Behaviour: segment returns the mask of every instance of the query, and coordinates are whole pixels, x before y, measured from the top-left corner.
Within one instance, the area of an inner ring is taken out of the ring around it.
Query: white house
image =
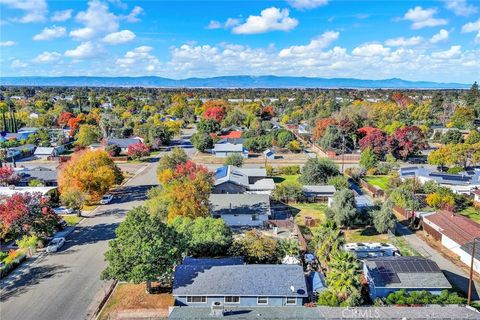
[[[57,147],[38,147],[35,149],[34,156],[37,158],[41,159],[48,160],[49,157],[54,157],[59,155],[64,152],[64,148],[63,146],[59,146]]]
[[[243,144],[235,144],[228,142],[224,143],[219,143],[215,144],[213,149],[212,150],[212,154],[213,154],[217,157],[227,157],[230,155],[234,154],[238,154],[242,156],[244,158],[248,158],[248,152],[245,148],[244,150]]]
[[[220,167],[215,171],[215,178],[214,187],[212,193],[219,194],[240,194],[244,193],[251,194],[265,194],[270,195],[275,188],[275,184],[273,179],[267,178],[266,169],[264,168],[241,168],[229,165]]]

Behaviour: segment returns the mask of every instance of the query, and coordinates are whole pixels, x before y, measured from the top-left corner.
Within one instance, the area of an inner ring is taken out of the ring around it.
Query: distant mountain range
[[[384,88],[413,89],[446,89],[469,88],[471,84],[451,83],[441,83],[425,81],[409,81],[396,78],[381,80],[366,80],[350,78],[328,78],[273,76],[225,76],[205,78],[190,78],[178,80],[153,76],[131,77],[101,77],[79,76],[45,77],[0,77],[0,85],[29,86],[82,86],[105,87],[152,87],[175,88]]]

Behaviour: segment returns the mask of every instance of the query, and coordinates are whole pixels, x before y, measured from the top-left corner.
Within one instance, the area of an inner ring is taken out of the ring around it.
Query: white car
[[[73,213],[73,209],[62,206],[61,207],[55,208],[53,210],[55,214],[60,215],[67,214],[71,214]]]
[[[57,252],[59,248],[61,248],[65,243],[65,238],[61,237],[57,238],[52,239],[46,249],[46,252],[49,253]]]
[[[106,204],[110,203],[113,199],[113,195],[109,194],[105,194],[107,195],[104,195],[100,201],[100,204]]]

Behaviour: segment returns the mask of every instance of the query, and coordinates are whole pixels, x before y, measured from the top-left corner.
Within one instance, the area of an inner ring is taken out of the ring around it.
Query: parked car
[[[113,199],[113,195],[109,194],[105,194],[107,195],[104,195],[100,201],[100,204],[106,204],[110,203]]]
[[[70,214],[74,213],[73,209],[62,206],[61,207],[55,208],[53,210],[57,215]]]
[[[57,252],[65,243],[65,238],[61,237],[57,238],[52,239],[46,249],[46,252],[50,253]]]

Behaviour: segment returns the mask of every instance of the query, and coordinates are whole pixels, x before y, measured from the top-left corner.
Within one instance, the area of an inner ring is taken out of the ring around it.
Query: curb
[[[106,304],[110,298],[118,283],[117,279],[116,281],[115,279],[109,287],[105,295],[100,302],[94,312],[90,319],[98,319],[99,316],[103,310]]]

